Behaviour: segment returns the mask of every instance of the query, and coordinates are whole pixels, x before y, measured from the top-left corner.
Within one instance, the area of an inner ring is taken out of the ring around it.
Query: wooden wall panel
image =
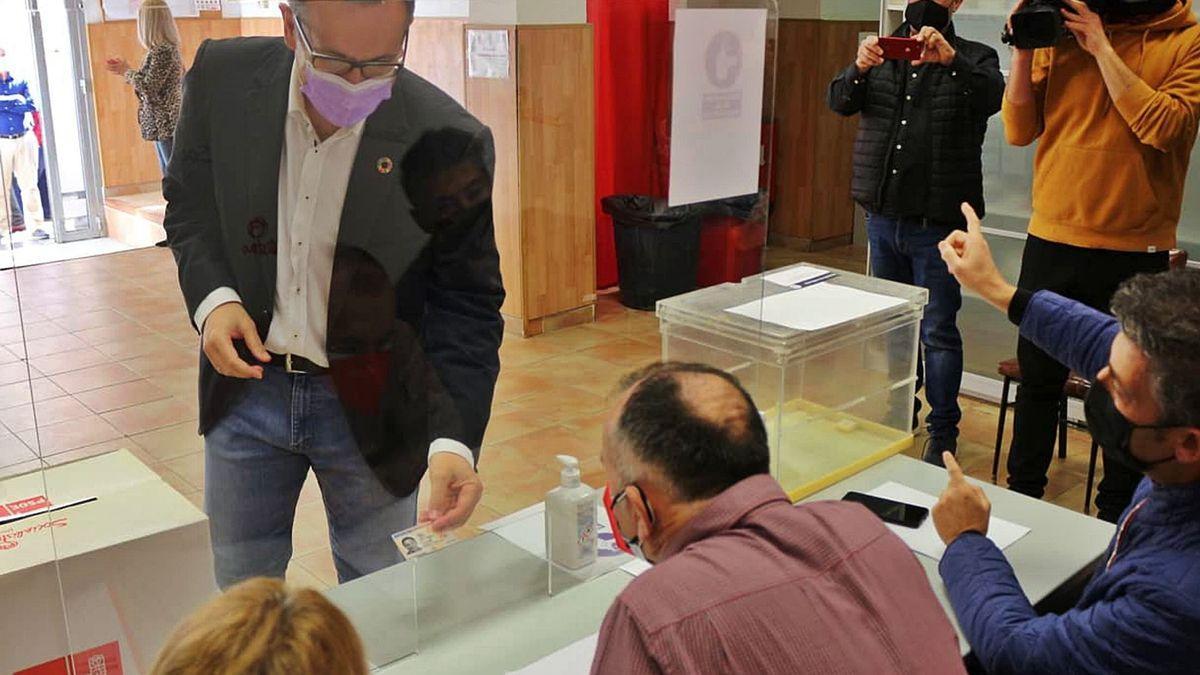
[[[773,241],[801,247],[820,247],[822,242],[842,243],[853,231],[854,205],[850,195],[853,141],[857,127],[857,118],[842,118],[829,110],[826,103],[827,86],[836,73],[854,60],[859,32],[875,30],[874,22],[781,20],[779,24],[779,48],[776,115],[778,124],[779,142],[776,155],[776,190],[771,235]]]
[[[99,131],[102,169],[105,187],[157,182],[161,177],[154,149],[151,143],[142,140],[137,122],[137,101],[132,89],[123,79],[104,70],[105,60],[112,56],[122,56],[137,68],[145,55],[136,37],[136,22],[131,20],[88,24],[89,52],[95,87],[95,102]],[[203,39],[235,37],[240,34],[241,26],[238,19],[221,19],[219,13],[203,12],[200,18],[178,20],[185,66],[189,67],[196,51]]]
[[[507,297],[501,312],[512,317],[525,317],[525,285],[523,269],[520,208],[517,109],[517,88],[515,64],[510,64],[509,77],[502,79],[467,78],[464,71],[464,93],[465,105],[477,118],[491,129],[495,143],[496,165],[493,193],[494,220],[502,274]],[[515,29],[509,25],[509,45],[516,44]],[[461,52],[464,38],[460,36],[458,43]]]
[[[240,35],[245,36],[268,36],[283,37],[283,24],[281,16],[276,18],[245,18],[241,19]]]
[[[464,19],[453,19],[418,18],[410,31],[407,68],[436,85],[460,103],[465,103],[465,80]]]
[[[594,197],[595,145],[592,30],[588,25],[518,27],[517,31],[518,99],[518,121],[520,141],[520,184],[526,318],[541,318],[595,303],[595,224]]]

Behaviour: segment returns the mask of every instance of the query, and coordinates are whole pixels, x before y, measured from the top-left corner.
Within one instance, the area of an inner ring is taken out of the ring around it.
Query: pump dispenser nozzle
[[[578,487],[581,483],[579,465],[578,459],[573,456],[563,455],[559,455],[555,457],[563,467],[560,474],[560,484],[564,487]]]

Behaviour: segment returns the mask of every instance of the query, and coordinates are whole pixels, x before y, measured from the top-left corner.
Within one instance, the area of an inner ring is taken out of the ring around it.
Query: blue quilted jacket
[[[975,534],[962,535],[949,546],[939,565],[961,627],[975,654],[990,673],[1200,673],[1200,484],[1167,487],[1144,479],[1121,520],[1114,539],[1076,606],[1062,615],[1037,616],[1001,551],[988,538]],[[1020,333],[1076,371],[1095,376],[1104,366],[1119,328],[1114,318],[1043,290],[1021,301]]]

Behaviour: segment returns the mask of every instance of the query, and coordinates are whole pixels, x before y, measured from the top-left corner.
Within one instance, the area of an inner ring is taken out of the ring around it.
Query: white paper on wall
[[[136,20],[142,0],[103,0],[103,7],[106,20]],[[175,18],[200,16],[196,0],[166,0],[172,14]]]
[[[483,30],[469,29],[467,33],[467,52],[468,76],[472,78],[505,79],[509,77],[510,61],[510,48],[507,30]]]
[[[676,13],[674,45],[669,205],[674,206],[758,192],[761,156],[763,89],[764,85],[767,9],[679,9]]]

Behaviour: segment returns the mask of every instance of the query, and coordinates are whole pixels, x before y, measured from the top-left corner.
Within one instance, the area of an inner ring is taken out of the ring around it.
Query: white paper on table
[[[589,673],[598,644],[598,634],[593,634],[517,671],[510,671],[510,675],[569,675],[578,674],[583,675]]]
[[[946,547],[938,535],[931,516],[926,518],[919,528],[909,528],[887,523],[888,528],[902,539],[913,551],[940,561]],[[930,508],[937,502],[937,497],[895,482],[887,482],[869,491],[868,494],[909,504]],[[1027,534],[1031,529],[993,516],[989,522],[987,536],[1002,550],[1007,548]]]
[[[789,287],[816,279],[825,276],[837,274],[830,271],[805,265],[797,266],[766,275],[762,278],[768,282],[785,287]]]
[[[827,283],[820,283],[812,286],[770,296],[726,309],[727,312],[798,330],[813,331],[843,324],[868,315],[905,304],[904,299]]]
[[[488,30],[468,29],[467,34],[467,50],[468,78],[505,79],[509,77],[510,63],[510,52],[508,30]]]
[[[649,570],[652,566],[651,564],[638,558],[634,558],[633,560],[621,566],[621,570],[626,572],[631,575],[636,577]]]

